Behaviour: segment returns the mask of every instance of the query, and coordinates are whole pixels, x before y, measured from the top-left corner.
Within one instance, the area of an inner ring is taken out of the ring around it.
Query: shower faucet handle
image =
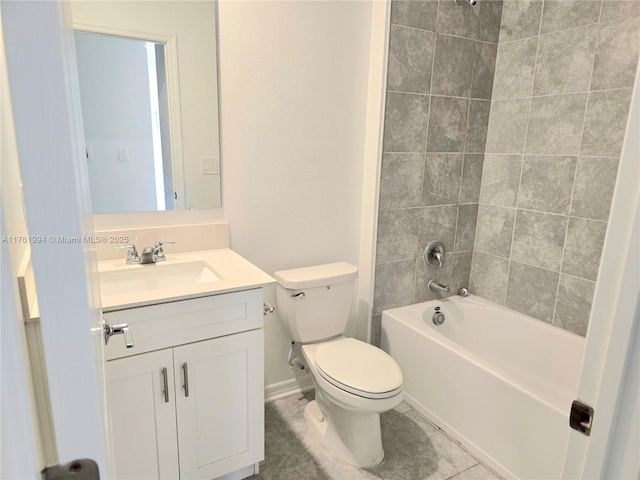
[[[423,258],[425,265],[437,268],[442,268],[445,258],[445,248],[443,243],[439,241],[432,241],[426,246],[423,254]]]

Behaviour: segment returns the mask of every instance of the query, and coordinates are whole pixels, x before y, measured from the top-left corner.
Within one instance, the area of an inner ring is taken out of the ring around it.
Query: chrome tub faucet
[[[435,280],[430,280],[428,283],[428,288],[433,291],[438,293],[443,294],[449,293],[449,287]]]

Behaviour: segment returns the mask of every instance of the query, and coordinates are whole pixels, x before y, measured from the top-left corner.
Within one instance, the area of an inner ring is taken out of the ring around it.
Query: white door
[[[637,74],[627,130],[601,263],[586,343],[585,355],[577,398],[595,409],[590,437],[571,430],[563,477],[567,479],[640,478],[640,460],[637,453],[640,448],[640,427],[638,423],[637,358],[632,357],[633,352],[637,352],[640,299],[640,164],[640,78]]]
[[[31,394],[31,387],[29,383],[29,374],[26,361],[27,356],[24,329],[19,311],[19,302],[9,257],[9,251],[7,243],[1,243],[0,248],[0,271],[0,377],[2,381],[0,392],[0,478],[7,479],[36,478],[41,467],[36,432],[36,421],[32,404],[28,400]],[[3,208],[0,208],[0,235],[4,237],[6,233]]]
[[[109,415],[113,442],[115,467],[115,476],[118,480],[173,479],[179,478],[177,433],[176,426],[173,356],[171,348],[120,359],[108,361],[106,371]]]
[[[73,41],[68,3],[56,1],[36,2],[4,2],[0,3],[7,66],[22,179],[28,230],[32,237],[31,250],[40,310],[44,355],[46,361],[58,462],[65,463],[80,458],[91,458],[98,463],[102,478],[109,478],[104,387],[101,326],[95,262],[89,253],[90,244],[60,242],[61,236],[81,239],[92,231],[86,167],[83,161],[83,139]]]
[[[259,329],[186,345],[174,348],[174,368],[176,379],[176,393],[179,453],[181,478],[192,480],[216,478],[262,460],[264,438],[262,426],[264,422],[263,401],[263,330]]]

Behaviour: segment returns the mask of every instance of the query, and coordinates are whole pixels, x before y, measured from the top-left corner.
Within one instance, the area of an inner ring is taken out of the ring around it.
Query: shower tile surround
[[[449,286],[453,292],[468,284],[480,191],[480,186],[500,25],[502,2],[485,1],[472,8],[467,2],[457,4],[454,0],[430,1],[392,1],[386,108],[377,241],[376,280],[373,323],[375,344],[383,309],[436,298],[436,294],[427,288],[428,280],[435,279]],[[424,266],[422,250],[432,240],[443,241],[446,251],[443,269]]]
[[[381,310],[438,297],[426,287],[432,277],[450,286],[452,293],[468,285],[473,293],[578,334],[585,335],[609,213],[640,46],[640,2],[605,0],[531,0],[479,1],[475,7],[453,0],[398,1],[392,1],[387,95],[380,191],[372,342],[379,343]],[[423,246],[435,239],[443,241],[448,252],[442,270],[426,267],[422,261]]]
[[[505,0],[496,66],[494,96],[489,124],[470,283],[471,291],[520,312],[581,335],[586,333],[626,124],[640,44],[640,3],[609,1],[535,1]],[[504,125],[511,122],[510,135],[504,136]],[[509,115],[501,113],[511,104]]]

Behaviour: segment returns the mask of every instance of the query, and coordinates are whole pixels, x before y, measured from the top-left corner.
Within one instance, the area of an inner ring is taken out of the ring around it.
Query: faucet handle
[[[423,258],[425,265],[437,268],[442,268],[445,258],[445,248],[443,243],[439,241],[431,241],[425,248],[423,254]]]
[[[156,242],[153,250],[156,260],[157,261],[161,261],[166,259],[162,246],[165,245],[175,245],[176,241],[169,241],[163,242],[157,241],[159,242]]]
[[[140,259],[137,250],[134,244],[127,245],[115,246],[113,250],[119,250],[128,249],[127,259],[126,260],[126,264],[140,264]]]

